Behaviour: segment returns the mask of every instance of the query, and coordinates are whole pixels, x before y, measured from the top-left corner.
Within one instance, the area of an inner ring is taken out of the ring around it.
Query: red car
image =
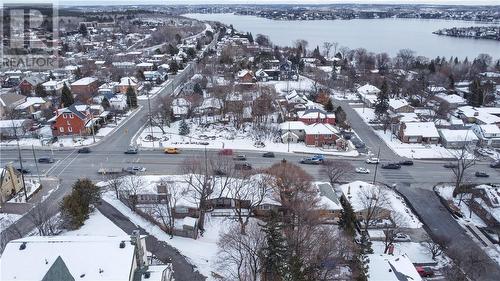
[[[417,266],[416,269],[420,276],[423,277],[432,277],[434,276],[434,272],[431,268],[427,267]]]
[[[231,149],[224,149],[220,150],[218,154],[220,155],[229,156],[233,155],[233,150]]]

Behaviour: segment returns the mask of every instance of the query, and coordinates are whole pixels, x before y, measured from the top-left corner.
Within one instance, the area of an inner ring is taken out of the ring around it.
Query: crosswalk
[[[402,170],[397,170],[379,169],[379,175],[384,178],[385,182],[392,182],[396,183],[399,182],[410,183],[415,181],[415,180],[409,172],[405,170],[401,169]]]

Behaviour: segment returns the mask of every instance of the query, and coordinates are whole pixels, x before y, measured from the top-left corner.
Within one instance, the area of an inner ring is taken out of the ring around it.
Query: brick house
[[[402,122],[399,128],[398,136],[401,141],[405,143],[422,143],[437,144],[440,140],[440,136],[433,122],[407,122],[409,123]]]
[[[124,94],[126,94],[127,91],[130,86],[137,94],[138,88],[138,82],[136,78],[134,77],[123,77],[120,79],[120,83],[117,86],[118,92]]]
[[[257,80],[256,79],[252,71],[248,70],[242,70],[237,73],[237,79],[239,83],[253,83]]]
[[[48,122],[53,122],[52,127],[54,136],[69,135],[83,135],[87,133],[85,126],[91,118],[90,110],[86,109],[87,110],[78,110],[76,105],[72,105],[69,107],[57,110],[56,115]]]
[[[24,95],[33,95],[34,92],[36,87],[44,82],[45,81],[41,78],[37,76],[27,76],[29,77],[25,77],[20,83],[19,86],[20,92]]]
[[[85,102],[91,98],[94,93],[97,93],[99,86],[98,79],[93,77],[86,77],[80,79],[76,81],[71,84],[71,89],[74,96],[79,100]]]
[[[414,109],[406,100],[402,99],[389,99],[389,110],[393,112],[394,113],[410,113],[414,112]]]
[[[335,114],[333,113],[328,113],[325,111],[321,109],[315,108],[311,108],[313,109],[307,109],[304,111],[298,112],[298,121],[302,121],[304,123],[308,125],[319,123],[334,125],[335,125]]]
[[[330,124],[317,123],[305,127],[305,142],[307,146],[314,146],[319,147],[336,145],[337,138],[339,140],[338,130]]]

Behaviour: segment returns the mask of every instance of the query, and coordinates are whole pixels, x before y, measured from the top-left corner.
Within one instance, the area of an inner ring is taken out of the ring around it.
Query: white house
[[[369,261],[368,266],[368,281],[400,281],[404,280],[419,281],[423,281],[410,259],[406,255],[402,255],[396,256],[397,255],[379,254],[368,254],[367,257]]]
[[[122,94],[118,94],[113,97],[109,99],[109,101],[111,108],[115,110],[122,111],[126,109],[127,107],[127,105],[126,96]]]
[[[441,138],[441,142],[444,147],[449,148],[462,148],[467,145],[474,145],[478,143],[478,138],[475,133],[471,130],[458,130],[442,129],[438,131]]]
[[[10,241],[6,246],[1,258],[0,263],[2,269],[0,273],[0,280],[7,281],[15,281],[19,280],[30,281],[47,281],[51,280],[66,281],[82,280],[105,281],[114,281],[118,280],[127,281],[140,280],[163,281],[173,281],[172,272],[170,265],[150,265],[146,249],[145,236],[135,234],[131,236],[57,236],[47,237],[33,236]]]
[[[500,128],[496,125],[492,124],[486,125],[487,124],[481,125],[477,125],[477,124],[472,127],[472,129],[479,139],[479,144],[484,145],[495,147],[500,147]]]
[[[364,84],[366,85],[362,86],[357,89],[357,93],[359,97],[366,105],[370,107],[374,105],[377,99],[377,95],[381,92],[378,88],[370,84]]]

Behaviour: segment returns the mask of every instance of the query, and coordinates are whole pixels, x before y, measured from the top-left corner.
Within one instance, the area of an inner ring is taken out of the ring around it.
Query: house
[[[72,93],[78,100],[85,101],[89,100],[95,93],[97,93],[99,85],[98,80],[97,78],[91,77],[85,77],[76,81],[71,84],[71,89]]]
[[[472,199],[469,206],[488,226],[493,228],[497,228],[500,223],[500,192],[498,187],[483,184],[475,187],[471,190],[472,195]]]
[[[167,76],[165,72],[153,71],[144,71],[143,73],[146,81],[157,82],[165,81]]]
[[[50,80],[48,81],[43,83],[42,86],[45,92],[50,95],[60,95],[64,86],[65,83],[68,83],[64,80]]]
[[[0,140],[7,139],[12,139],[18,137],[24,136],[29,129],[30,129],[33,122],[32,120],[28,119],[15,119],[11,120],[0,120]]]
[[[439,143],[440,137],[435,125],[433,122],[407,122],[409,123],[402,122],[399,128],[398,136],[401,141],[405,143],[424,143],[435,144]]]
[[[463,148],[467,146],[471,145],[475,146],[478,142],[478,138],[475,133],[471,130],[461,130],[439,129],[439,133],[441,140],[442,145],[447,148],[452,149]]]
[[[183,118],[187,116],[189,112],[189,107],[190,109],[191,104],[189,101],[184,98],[177,98],[172,101],[172,110],[175,118]]]
[[[342,198],[350,203],[358,219],[365,217],[367,212],[372,212],[372,218],[382,220],[391,220],[391,210],[385,207],[381,207],[372,210],[368,210],[367,206],[364,202],[363,197],[367,195],[367,194],[371,194],[373,189],[378,188],[377,186],[360,181],[355,181],[350,183],[342,185],[339,187],[342,192]],[[381,192],[385,192],[385,190],[381,190]]]
[[[44,79],[38,76],[34,75],[30,76],[28,76],[21,80],[20,84],[19,82],[19,86],[20,92],[24,95],[33,95],[37,86],[41,84],[45,81]]]
[[[255,83],[256,79],[252,71],[244,69],[245,70],[241,70],[237,73],[236,78],[238,82],[244,84]]]
[[[51,102],[40,97],[27,97],[25,102],[21,104],[16,107],[16,110],[21,112],[21,114],[27,117],[33,117],[33,119],[39,119],[41,115],[41,110],[45,110],[50,108],[51,104]]]
[[[293,90],[285,96],[286,101],[290,104],[307,104],[309,100],[307,98],[304,94],[300,94],[295,90]]]
[[[280,124],[280,126],[281,140],[285,143],[291,142],[295,143],[299,141],[304,141],[305,139],[305,129],[307,125],[304,122],[300,121],[288,121]]]
[[[123,94],[118,94],[116,95],[115,95],[109,99],[110,106],[112,110],[119,111],[119,112],[124,111],[128,108],[126,96]]]
[[[270,80],[271,80],[269,75],[262,69],[260,69],[255,72],[255,76],[258,81],[266,82]]]
[[[302,112],[302,111],[297,113],[298,115],[298,120],[308,125],[318,123],[322,123],[326,124],[335,125],[335,114],[333,113],[328,113],[325,111],[321,109],[317,108],[309,108]]]
[[[78,105],[74,104],[70,106],[56,111],[56,116],[49,120],[49,122],[52,122],[53,136],[70,135],[85,135],[87,132],[85,126],[91,118],[90,110],[88,106],[78,106],[83,108],[77,108]]]
[[[5,202],[9,200],[23,188],[22,175],[17,169],[13,167],[12,163],[8,163],[4,168],[0,168],[0,204]]]
[[[389,98],[389,110],[393,112],[394,113],[413,113],[414,111],[414,109],[406,100],[402,99],[395,99],[391,98],[390,100]]]
[[[377,100],[377,95],[382,91],[376,87],[370,84],[364,84],[366,85],[360,87],[357,89],[357,93],[359,97],[365,105],[369,107],[373,107],[375,104]]]
[[[146,244],[146,236],[139,235],[139,231],[135,231],[131,236],[32,236],[10,241],[5,247],[0,263],[2,270],[0,274],[0,279],[6,281],[24,280],[29,281],[47,281],[51,280],[66,281],[84,280],[103,281],[143,281],[147,280],[154,281],[173,281],[171,264],[151,264],[153,257],[148,255]]]
[[[491,146],[496,148],[500,147],[500,128],[496,125],[491,124],[487,125],[486,124],[480,125],[476,124],[472,126],[473,133],[474,132],[479,139],[479,144],[485,146]]]
[[[332,222],[336,222],[340,218],[342,210],[343,210],[342,206],[338,197],[334,191],[332,186],[328,183],[322,182],[324,183],[315,183],[316,188],[319,193],[319,204],[323,207],[319,210],[319,214],[322,218]]]
[[[415,267],[409,258],[405,255],[374,254],[367,254],[368,266],[368,281],[421,281],[423,280],[420,276]]]
[[[137,93],[138,87],[138,82],[136,78],[134,77],[122,77],[117,87],[118,92],[123,93],[121,94],[126,94],[127,91],[130,86],[133,90],[133,91]]]
[[[18,106],[26,101],[26,96],[20,95],[14,92],[2,92],[0,95],[0,119],[4,118],[7,114],[13,110]]]
[[[339,139],[339,132],[336,128],[329,124],[319,123],[315,123],[317,124],[312,124],[305,127],[305,144],[309,146],[323,147],[324,146],[332,146],[336,145],[336,140]]]
[[[470,106],[461,106],[463,107],[458,107],[456,112],[459,117],[465,122],[470,123],[474,123],[479,125],[488,124],[495,124],[500,125],[500,108],[491,107],[491,108],[482,107],[478,108]]]
[[[462,97],[458,95],[454,94],[449,94],[449,95],[442,93],[441,93],[434,96],[434,100],[438,101],[438,102],[446,104],[450,109],[455,109],[461,106],[467,105],[467,101]]]

